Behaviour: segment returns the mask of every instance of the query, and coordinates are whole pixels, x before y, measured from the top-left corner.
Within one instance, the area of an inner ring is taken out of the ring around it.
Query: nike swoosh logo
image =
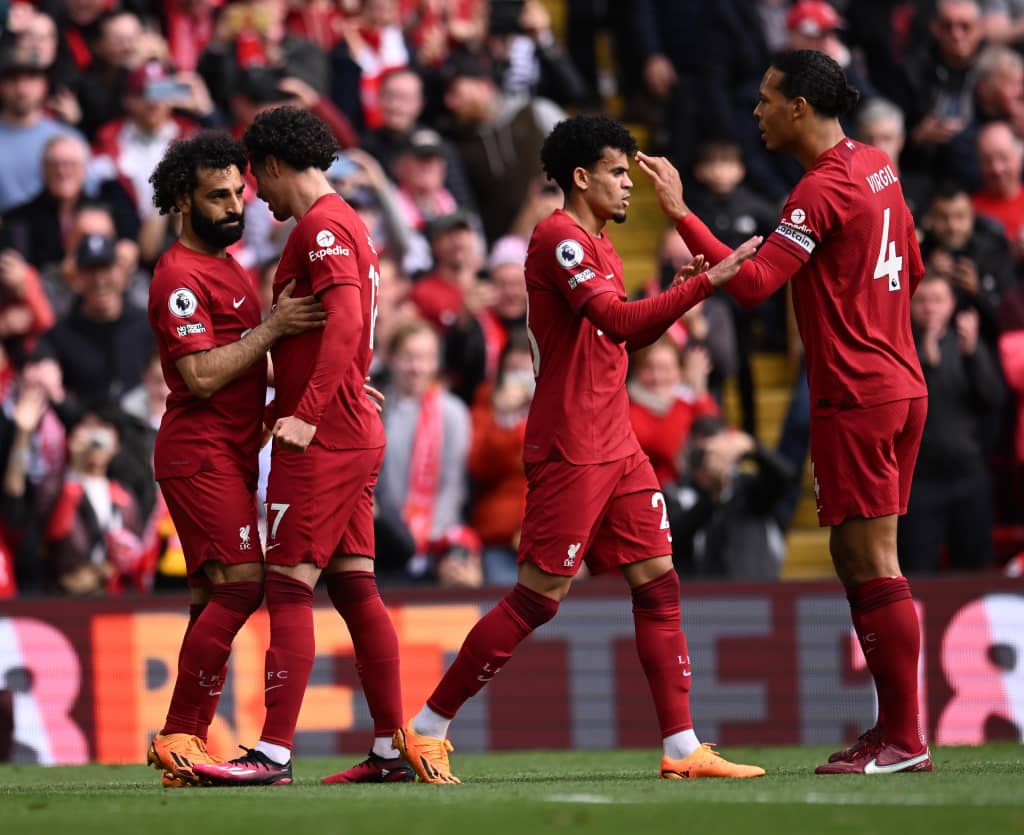
[[[247,296],[243,296],[242,298],[237,300],[233,299],[233,308],[238,309],[244,302]]]
[[[282,543],[277,543],[273,544],[268,544],[265,550],[269,552],[271,550],[278,547]]]
[[[265,692],[267,692],[274,689],[279,688],[285,686],[282,684],[277,684],[279,685],[275,685],[265,688]]]
[[[908,769],[927,760],[930,755],[927,749],[924,753],[910,759],[888,765],[879,765],[876,758],[872,758],[864,767],[864,774],[883,774],[894,773]]]
[[[692,676],[692,671],[683,671],[682,674],[684,677],[688,677]]]
[[[610,274],[606,274],[605,277],[606,280],[610,280],[614,278],[616,274],[612,273]]]

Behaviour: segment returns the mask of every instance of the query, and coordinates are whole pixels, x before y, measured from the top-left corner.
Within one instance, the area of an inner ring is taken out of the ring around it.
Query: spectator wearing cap
[[[794,50],[808,49],[822,52],[830,56],[843,68],[849,83],[860,92],[862,103],[876,97],[878,93],[873,84],[852,59],[852,54],[837,33],[846,25],[843,19],[832,5],[824,0],[801,0],[791,7],[787,15],[788,48]]]
[[[59,319],[55,327],[43,336],[37,349],[37,355],[56,358],[64,373],[64,383],[68,396],[86,408],[102,408],[116,404],[124,393],[142,382],[154,345],[145,310],[127,302],[125,295],[127,276],[117,257],[116,242],[111,236],[87,235],[81,239],[76,253],[74,283],[76,298],[69,313]]]
[[[457,207],[456,200],[445,187],[446,163],[441,151],[441,136],[430,128],[419,128],[410,134],[404,146],[393,159],[390,170],[397,187],[397,194],[403,222],[407,226],[422,232],[429,219],[454,212]]]
[[[511,330],[526,327],[527,297],[525,270],[527,242],[523,237],[509,235],[498,239],[492,248],[488,260],[489,283],[492,291],[490,303],[481,309],[477,317],[485,349],[485,372],[487,379],[493,380],[497,374],[499,361]]]
[[[126,116],[107,123],[100,128],[95,139],[96,170],[107,176],[116,176],[125,186],[132,198],[142,224],[139,237],[141,260],[147,264],[153,264],[165,245],[167,234],[167,216],[158,213],[152,202],[153,190],[149,178],[171,143],[176,140],[192,135],[199,127],[195,121],[176,114],[167,91],[173,89],[174,79],[166,67],[158,61],[150,60],[132,70],[125,81],[122,98]]]
[[[49,87],[45,68],[36,52],[15,45],[0,52],[0,161],[0,212],[4,212],[33,198],[43,188],[42,167],[41,162],[46,141],[58,133],[74,133],[73,129],[47,116],[43,108]]]
[[[548,99],[504,96],[497,87],[489,64],[480,56],[462,55],[453,58],[446,67],[444,102],[452,118],[451,129],[453,142],[464,162],[477,199],[486,238],[491,243],[509,231],[528,193],[534,178],[541,173],[540,150],[543,141],[557,123],[565,118],[564,111]]]
[[[443,332],[454,325],[464,310],[464,302],[466,295],[478,280],[478,274],[483,264],[480,242],[473,228],[471,216],[462,209],[430,219],[425,228],[425,234],[430,244],[434,262],[434,271],[417,279],[410,295],[411,300],[424,318]]]
[[[411,134],[425,126],[422,120],[424,109],[424,81],[411,66],[390,70],[381,77],[379,98],[381,117],[380,128],[364,132],[362,147],[376,158],[386,170],[390,170],[394,158],[404,150]],[[470,211],[476,212],[475,197],[462,162],[451,143],[441,136],[441,153],[446,163],[445,186],[459,205]]]
[[[43,189],[30,201],[12,209],[5,215],[0,237],[4,245],[12,246],[37,270],[45,272],[61,262],[67,251],[77,209],[87,201],[99,201],[109,208],[115,221],[117,238],[135,241],[139,230],[138,215],[131,197],[117,178],[87,182],[87,168],[90,154],[88,145],[80,137],[68,134],[57,134],[46,143],[42,161]]]

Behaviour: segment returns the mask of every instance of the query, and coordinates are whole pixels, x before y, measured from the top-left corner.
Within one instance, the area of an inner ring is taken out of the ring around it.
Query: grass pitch
[[[358,757],[297,759],[293,786],[240,789],[162,789],[158,772],[139,766],[98,766],[68,767],[0,766],[0,833],[62,833],[114,835],[121,833],[182,833],[315,835],[321,833],[488,835],[578,831],[622,835],[712,835],[743,832],[821,835],[913,835],[1024,834],[1024,745],[994,744],[979,748],[933,748],[934,773],[913,775],[817,777],[812,770],[829,752],[824,748],[731,748],[724,753],[732,760],[762,764],[770,774],[757,780],[659,781],[657,751],[573,752],[527,752],[453,757],[453,768],[465,782],[462,786],[407,785],[323,786],[318,778],[351,765]]]

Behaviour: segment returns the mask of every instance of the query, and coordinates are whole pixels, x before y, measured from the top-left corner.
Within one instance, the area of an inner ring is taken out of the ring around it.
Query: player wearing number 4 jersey
[[[807,170],[787,201],[779,226],[755,258],[746,263],[726,290],[745,305],[757,304],[792,278],[794,308],[805,351],[811,398],[811,450],[820,525],[831,527],[830,551],[839,578],[845,585],[854,625],[878,693],[877,723],[850,747],[832,755],[817,774],[931,771],[929,751],[919,724],[917,686],[920,643],[917,612],[906,579],[901,576],[896,547],[897,517],[906,512],[911,481],[927,409],[926,388],[911,333],[908,303],[924,272],[911,216],[889,158],[884,153],[844,137],[839,119],[858,99],[836,62],[819,52],[798,51],[781,55],[765,73],[755,114],[768,149],[792,152]],[[685,206],[678,174],[665,159],[640,156],[640,164],[651,173],[662,207],[692,250],[704,252],[713,262],[729,252]]]
[[[680,587],[671,559],[671,540],[658,481],[631,428],[625,384],[628,352],[654,342],[675,319],[734,275],[741,261],[754,253],[757,239],[752,239],[708,273],[680,274],[678,284],[657,298],[627,303],[620,260],[603,230],[608,220],[624,222],[632,183],[627,172],[636,142],[623,126],[602,116],[578,116],[558,124],[546,140],[542,152],[543,167],[565,192],[565,206],[535,227],[527,254],[528,324],[537,384],[526,427],[525,458],[528,492],[520,542],[518,584],[470,631],[455,660],[419,714],[395,734],[395,743],[425,783],[458,783],[449,766],[447,727],[461,706],[501,670],[517,645],[554,615],[584,561],[594,574],[619,569],[632,590],[637,650],[653,696],[663,739],[662,778],[670,779],[709,777],[755,777],[765,774],[762,768],[729,763],[696,737],[689,711],[690,662],[680,623]]]
[[[270,617],[270,645],[266,655],[265,684],[266,716],[259,743],[229,763],[196,765],[196,772],[217,786],[291,783],[291,752],[299,711],[314,661],[312,590],[324,570],[329,597],[345,621],[353,643],[357,669],[375,726],[375,743],[366,761],[324,780],[329,783],[410,781],[414,775],[390,744],[401,719],[398,643],[394,627],[377,591],[374,573],[373,492],[385,448],[383,428],[377,409],[362,391],[371,359],[379,275],[374,245],[358,215],[332,188],[323,173],[332,163],[337,146],[326,126],[308,111],[283,106],[260,114],[242,138],[260,191],[278,220],[298,219],[285,246],[274,282],[275,302],[292,282],[296,298],[315,296],[326,311],[325,327],[279,341],[272,350],[277,396],[266,425],[272,426],[274,445],[267,495],[268,519],[265,594]]]

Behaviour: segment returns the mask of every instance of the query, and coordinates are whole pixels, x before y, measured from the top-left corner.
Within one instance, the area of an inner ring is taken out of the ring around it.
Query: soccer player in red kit
[[[276,395],[272,419],[274,446],[267,492],[268,522],[265,595],[270,617],[270,645],[266,656],[265,721],[258,745],[228,763],[196,766],[197,773],[221,786],[291,782],[291,751],[299,712],[314,660],[312,590],[324,570],[328,594],[351,633],[357,669],[375,726],[373,747],[367,759],[323,782],[410,782],[415,777],[390,742],[402,719],[397,634],[377,590],[374,573],[373,492],[384,454],[384,431],[377,407],[364,395],[363,384],[371,361],[380,277],[376,250],[363,222],[325,178],[338,146],[326,125],[306,110],[283,106],[261,113],[242,137],[261,195],[278,220],[297,219],[282,254],[273,286],[276,300],[293,281],[296,297],[316,297],[327,313],[325,328],[277,342],[272,350]]]
[[[165,724],[150,746],[149,762],[163,771],[165,786],[196,785],[193,764],[216,761],[206,750],[207,730],[215,712],[232,640],[249,615],[260,605],[263,594],[263,572],[255,496],[267,373],[266,352],[280,336],[321,327],[326,317],[315,300],[291,298],[291,288],[268,319],[261,322],[260,292],[247,273],[225,250],[240,238],[244,229],[243,176],[247,163],[242,145],[224,133],[204,133],[172,144],[152,175],[155,204],[162,213],[178,212],[183,222],[180,237],[159,260],[149,290],[149,319],[157,337],[163,372],[171,393],[155,442],[154,471],[183,545],[191,589],[190,621],[181,648],[176,682]]]
[[[819,52],[804,50],[782,54],[764,74],[755,113],[768,149],[792,152],[807,170],[787,200],[779,226],[754,258],[745,264],[726,290],[743,304],[755,306],[792,278],[794,308],[805,351],[811,399],[811,453],[820,525],[831,527],[830,550],[837,575],[846,588],[854,626],[876,686],[879,707],[876,725],[816,770],[820,774],[931,771],[932,763],[919,721],[917,684],[920,644],[918,616],[907,581],[900,573],[896,541],[898,515],[906,512],[913,472],[927,410],[926,388],[911,331],[908,303],[924,272],[914,226],[888,155],[846,137],[838,119],[858,101],[837,62]],[[662,208],[673,219],[688,246],[707,255],[712,263],[729,252],[685,206],[678,174],[667,160],[639,155],[640,165],[652,176]]]
[[[524,455],[529,490],[520,538],[518,584],[470,631],[456,658],[421,711],[395,734],[395,743],[425,783],[460,783],[449,769],[447,727],[461,706],[501,670],[517,645],[535,629],[553,618],[584,561],[594,574],[618,569],[631,587],[638,653],[652,692],[663,739],[662,778],[759,777],[764,769],[727,762],[695,736],[688,703],[691,673],[685,638],[680,625],[680,584],[671,560],[671,538],[659,482],[631,427],[626,389],[627,352],[654,342],[683,313],[732,276],[761,239],[752,239],[712,270],[681,281],[659,297],[627,303],[621,261],[603,230],[608,221],[624,222],[632,185],[628,168],[637,143],[621,124],[602,116],[578,116],[559,123],[545,141],[541,154],[544,169],[565,193],[565,205],[535,227],[527,254],[528,326],[537,383],[527,422]]]

